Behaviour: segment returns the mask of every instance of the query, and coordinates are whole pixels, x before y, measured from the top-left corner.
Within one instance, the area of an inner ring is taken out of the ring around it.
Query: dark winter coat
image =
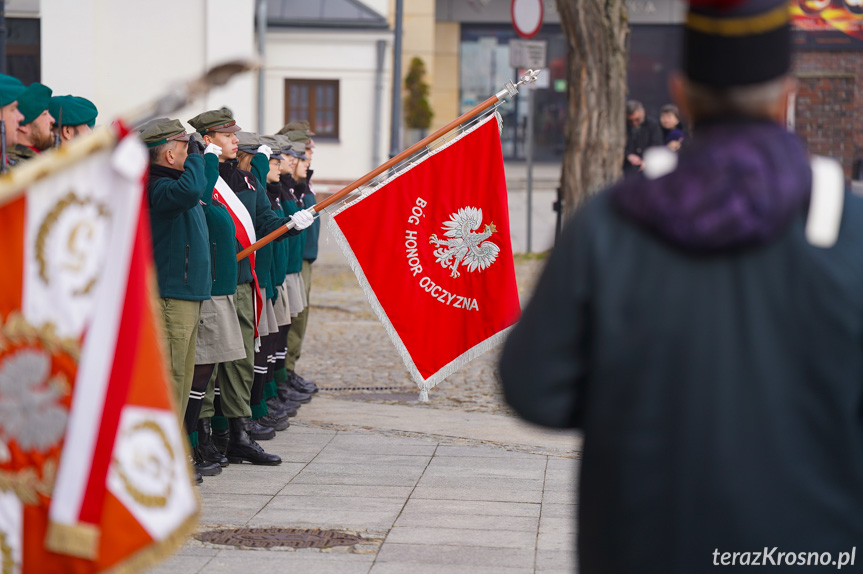
[[[630,163],[627,158],[631,153],[641,157],[648,148],[665,145],[660,124],[655,120],[646,116],[641,125],[635,128],[627,122],[627,134],[624,157],[624,164],[623,169],[625,175],[630,175],[639,171],[640,166],[635,166]]]
[[[674,172],[653,182],[639,175],[596,197],[577,213],[560,238],[527,309],[505,345],[500,370],[507,400],[523,418],[546,426],[583,429],[584,446],[580,483],[578,542],[581,572],[689,574],[716,570],[714,552],[770,552],[846,552],[863,541],[863,200],[846,193],[838,243],[827,249],[809,245],[804,234],[811,184],[809,161],[801,144],[779,126],[731,124],[705,129]]]

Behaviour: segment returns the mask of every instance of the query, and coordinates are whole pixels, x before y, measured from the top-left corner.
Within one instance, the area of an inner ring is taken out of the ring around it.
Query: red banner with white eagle
[[[162,352],[161,334],[153,303],[155,285],[147,210],[143,208],[147,153],[140,141],[119,127],[120,143],[108,143],[67,168],[53,169],[51,154],[36,159],[50,175],[34,183],[21,197],[0,206],[0,268],[0,426],[0,572],[18,574],[54,572],[87,573],[115,570],[138,571],[177,547],[194,526],[198,506]],[[112,142],[115,136],[100,129],[89,137]],[[85,145],[83,139],[64,152]]]
[[[437,149],[333,214],[331,228],[377,313],[421,392],[420,400],[427,400],[428,390],[457,369],[502,341],[508,328],[516,322],[520,314],[511,243],[506,186],[498,126],[493,113],[450,142]]]

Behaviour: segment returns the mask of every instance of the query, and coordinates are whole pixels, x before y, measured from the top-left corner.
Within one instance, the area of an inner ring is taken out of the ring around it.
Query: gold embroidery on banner
[[[2,574],[12,574],[15,563],[12,554],[12,548],[7,542],[5,533],[0,532],[0,565]]]
[[[0,317],[0,353],[13,345],[32,345],[37,344],[49,354],[54,355],[60,352],[65,353],[76,362],[80,359],[80,346],[77,340],[73,338],[61,338],[57,336],[55,326],[51,323],[46,323],[40,327],[36,327],[27,322],[19,312],[12,312],[7,317],[4,324]]]
[[[95,560],[99,557],[100,530],[97,525],[82,523],[72,525],[50,522],[45,537],[45,547],[52,552],[89,560]]]
[[[49,267],[46,257],[46,244],[51,233],[57,225],[61,216],[69,208],[76,205],[82,207],[90,205],[95,206],[98,216],[110,220],[111,212],[105,204],[89,198],[81,199],[71,190],[49,211],[39,227],[35,244],[36,257],[40,277],[46,284],[50,284]],[[65,268],[75,271],[83,269],[87,255],[77,249],[76,240],[80,228],[84,225],[90,226],[86,229],[88,237],[92,238],[95,229],[90,222],[81,222],[74,227],[67,238],[67,248],[70,254],[76,258],[76,262],[63,264]],[[72,292],[73,295],[85,295],[91,291],[96,282],[95,277],[88,280],[85,286]]]
[[[16,472],[0,469],[0,492],[13,492],[24,505],[39,505],[39,494],[49,498],[53,492],[56,476],[57,462],[49,459],[43,465],[41,470],[42,478],[40,479],[33,468],[26,468]]]
[[[172,493],[172,485],[174,473],[174,451],[163,429],[154,420],[145,420],[135,425],[123,434],[131,435],[142,432],[151,432],[156,434],[159,438],[170,459],[166,470],[159,458],[152,454],[147,455],[145,462],[152,465],[155,475],[161,477],[166,473],[165,486],[163,492],[155,494],[143,492],[136,486],[126,473],[121,462],[114,457],[113,465],[118,476],[122,482],[126,492],[133,500],[144,507],[153,508],[166,507]],[[139,466],[143,466],[142,461],[137,461]]]

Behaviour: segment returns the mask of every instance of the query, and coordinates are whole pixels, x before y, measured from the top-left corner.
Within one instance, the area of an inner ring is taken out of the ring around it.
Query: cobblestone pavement
[[[311,315],[301,358],[296,368],[301,375],[317,382],[325,393],[347,398],[390,404],[407,404],[420,408],[458,409],[467,412],[486,412],[500,414],[512,414],[503,401],[497,377],[497,363],[500,347],[476,359],[443,381],[429,392],[429,403],[417,402],[418,390],[380,322],[376,318],[363,292],[343,256],[331,242],[323,241],[321,257],[313,266]],[[517,255],[516,260],[517,281],[523,305],[528,299],[546,259],[542,256]],[[338,390],[346,388],[361,388],[365,390]]]

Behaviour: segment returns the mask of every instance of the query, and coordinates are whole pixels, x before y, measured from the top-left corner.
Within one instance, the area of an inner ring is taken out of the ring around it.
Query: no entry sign
[[[514,28],[521,37],[526,38],[531,38],[538,32],[542,25],[543,19],[543,4],[542,0],[512,0],[511,9],[511,15]]]

